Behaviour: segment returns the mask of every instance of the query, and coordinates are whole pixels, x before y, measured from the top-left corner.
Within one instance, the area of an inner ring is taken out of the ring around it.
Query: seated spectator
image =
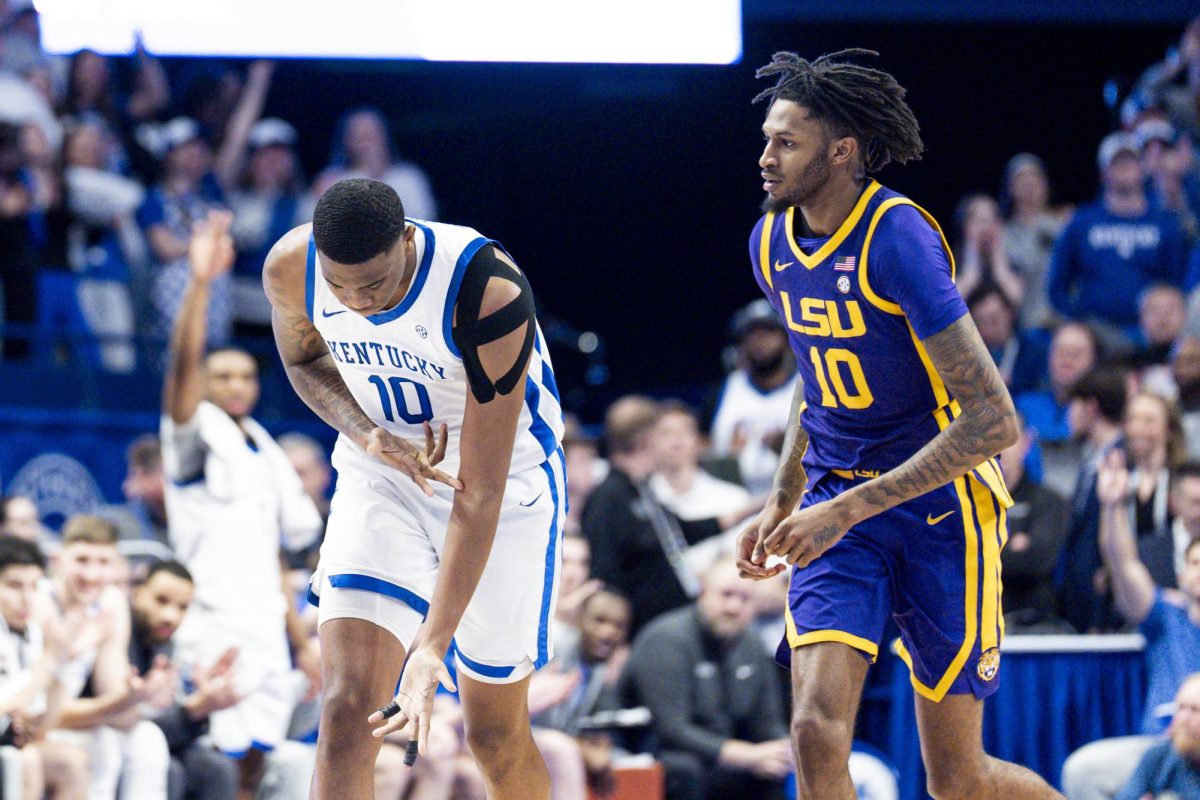
[[[231,649],[207,669],[194,669],[188,677],[188,693],[158,712],[152,719],[165,735],[171,756],[169,795],[173,800],[235,800],[237,793],[237,768],[234,760],[214,749],[204,738],[210,713],[234,706],[239,699],[234,682],[237,652]],[[172,658],[172,639],[193,600],[194,588],[190,573],[178,562],[164,561],[153,564],[133,593],[131,605],[132,632],[129,648],[130,664],[143,676],[153,670],[156,662]]]
[[[1127,393],[1125,376],[1117,370],[1099,368],[1089,373],[1072,388],[1069,414],[1072,437],[1084,445],[1072,493],[1069,535],[1057,568],[1060,615],[1081,633],[1113,627],[1117,622],[1107,604],[1103,603],[1095,590],[1096,575],[1102,568],[1098,542],[1099,518],[1099,501],[1096,495],[1096,477],[1101,463],[1110,450],[1122,448],[1122,423],[1125,413]]]
[[[1013,157],[1006,166],[1002,202],[1008,213],[1005,241],[1005,250],[1017,273],[1022,277],[1025,289],[1023,300],[1020,304],[1019,327],[1025,330],[1051,327],[1057,320],[1048,297],[1047,278],[1053,248],[1066,222],[1067,211],[1050,206],[1050,185],[1045,166],[1041,159],[1029,153],[1022,153]]]
[[[1188,247],[1184,234],[1173,214],[1150,205],[1145,193],[1139,143],[1132,134],[1117,132],[1106,137],[1100,145],[1098,158],[1103,188],[1100,200],[1080,207],[1062,234],[1055,249],[1049,277],[1050,298],[1056,310],[1069,319],[1093,322],[1109,344],[1124,345],[1136,335],[1137,309],[1129,300],[1151,284],[1163,283],[1185,289]]]
[[[712,456],[736,459],[742,483],[752,495],[763,495],[772,487],[793,399],[799,380],[786,330],[778,315],[766,299],[758,299],[740,309],[731,320],[731,337],[735,344],[736,365],[724,381],[714,410],[710,433]]]
[[[39,584],[44,580],[45,559],[35,543],[14,538],[0,539],[0,712],[4,721],[0,736],[0,744],[21,750],[23,797],[15,800],[41,800],[44,794],[53,800],[83,800],[88,795],[89,761],[87,750],[71,744],[46,740],[45,733],[56,724],[64,697],[64,689],[59,674],[68,644],[59,630],[43,627],[34,613]]]
[[[695,604],[675,610],[653,621],[635,640],[623,680],[623,697],[627,705],[645,705],[653,715],[652,728],[660,746],[657,755],[666,768],[667,796],[670,800],[734,798],[783,798],[783,778],[793,771],[792,754],[784,711],[773,663],[750,628],[754,612],[751,584],[739,578],[734,562],[723,559],[706,573],[703,592]]]
[[[1015,404],[1036,436],[1039,443],[1057,443],[1067,441],[1070,437],[1067,415],[1070,388],[1096,365],[1100,346],[1094,333],[1088,326],[1076,323],[1068,323],[1060,327],[1052,336],[1048,357],[1048,389],[1026,392],[1015,397]]]
[[[561,546],[561,563],[559,575],[559,595],[555,610],[552,632],[556,649],[566,652],[573,650],[578,642],[580,617],[583,606],[590,597],[604,587],[603,581],[589,577],[591,570],[590,545],[587,539],[579,533],[569,534],[563,536]]]
[[[565,429],[562,445],[564,452],[566,472],[570,477],[567,488],[568,502],[568,511],[563,530],[568,533],[580,533],[581,516],[588,497],[593,489],[603,478],[607,471],[608,466],[600,456],[598,442],[586,434],[577,419],[568,414],[564,419]]]
[[[1175,342],[1183,333],[1185,318],[1185,297],[1178,288],[1164,284],[1156,284],[1146,288],[1138,297],[1138,333],[1136,341],[1137,349],[1131,357],[1129,365],[1136,370],[1167,363],[1170,358]]]
[[[968,310],[1006,385],[1014,396],[1030,391],[1040,389],[1045,381],[1047,350],[1043,334],[1033,335],[1015,330],[1016,311],[1012,302],[998,286],[986,284],[974,290],[966,299]]]
[[[1200,537],[1200,462],[1186,462],[1175,468],[1171,474],[1171,486],[1169,499],[1174,521],[1169,531],[1163,532],[1162,536],[1169,544],[1170,555],[1174,580],[1172,585],[1178,585],[1178,576],[1182,575],[1186,567],[1186,552],[1191,543]]]
[[[371,178],[388,184],[403,198],[405,212],[410,218],[435,221],[437,217],[437,208],[428,177],[418,165],[394,157],[390,133],[383,114],[372,106],[350,110],[339,120],[329,165],[317,177],[312,188],[306,218],[310,218],[315,199],[336,182],[348,178]]]
[[[656,500],[647,483],[658,464],[653,435],[660,413],[656,402],[640,396],[627,396],[616,401],[606,413],[606,438],[611,466],[608,476],[589,496],[582,518],[582,529],[591,546],[592,576],[625,593],[633,605],[633,632],[660,613],[682,606],[699,594],[699,583],[683,558],[686,548],[733,526],[742,518],[736,513],[722,517],[697,520],[681,520]]]
[[[1146,751],[1130,779],[1116,796],[1116,800],[1142,800],[1147,797],[1170,797],[1187,798],[1200,797],[1200,673],[1193,673],[1180,686],[1175,699],[1175,713],[1165,741],[1157,742]]]
[[[1000,460],[1005,480],[1015,504],[1008,510],[1008,542],[1002,553],[1002,571],[1004,583],[1004,622],[1007,633],[1062,633],[1071,631],[1070,626],[1057,617],[1053,578],[1067,535],[1068,509],[1065,500],[1028,477],[1023,464],[1031,443],[1029,431],[1023,429],[1016,442],[1002,453]]]
[[[144,434],[133,441],[126,450],[126,475],[121,487],[126,500],[126,504],[107,507],[98,513],[116,525],[121,540],[155,541],[169,548],[161,443],[155,434]]]
[[[681,519],[696,520],[742,510],[751,505],[750,495],[743,487],[715,478],[700,467],[700,457],[704,449],[697,413],[681,402],[667,402],[662,405],[654,436],[658,467],[650,480],[650,485],[659,501]]]
[[[329,491],[333,480],[333,470],[325,450],[318,441],[307,435],[298,433],[291,433],[281,436],[277,442],[298,474],[305,493],[313,503],[321,517],[322,523],[320,534],[312,543],[298,551],[285,551],[289,567],[295,571],[303,572],[302,595],[306,594],[308,580],[315,566],[321,544],[324,540],[324,528],[329,516],[331,496]]]
[[[1200,219],[1196,216],[1200,206],[1200,183],[1194,173],[1196,164],[1191,140],[1186,136],[1180,136],[1174,127],[1163,118],[1149,117],[1140,122],[1134,132],[1140,144],[1143,164],[1147,177],[1147,193],[1151,204],[1174,214],[1189,241],[1194,243],[1200,233]]]
[[[964,298],[983,285],[996,285],[1017,306],[1021,306],[1025,291],[1024,280],[1015,270],[1008,258],[1005,239],[1005,225],[996,199],[984,194],[972,194],[959,201],[955,216],[960,232],[960,241],[954,252],[958,255],[956,283]]]
[[[1129,777],[1141,757],[1157,743],[1170,721],[1176,688],[1191,674],[1200,670],[1200,540],[1193,542],[1187,552],[1187,564],[1178,581],[1184,598],[1181,606],[1159,589],[1137,555],[1137,544],[1127,505],[1131,493],[1130,478],[1121,452],[1115,448],[1107,454],[1097,479],[1097,492],[1102,507],[1100,540],[1105,564],[1109,571],[1116,607],[1129,623],[1138,625],[1146,641],[1144,654],[1148,677],[1143,736],[1103,740],[1088,745],[1071,755],[1063,769],[1063,787],[1068,798],[1113,797]]]
[[[29,498],[22,495],[12,495],[0,498],[0,536],[20,538],[35,543],[42,539],[46,531],[41,523],[37,505]]]
[[[270,324],[270,307],[262,286],[262,267],[272,245],[298,223],[304,183],[295,149],[298,137],[295,129],[282,119],[270,118],[258,121],[249,132],[248,142],[250,151],[243,174],[227,196],[229,206],[235,215],[231,231],[238,255],[233,272],[234,320],[252,330],[268,331]]]
[[[38,609],[45,621],[77,631],[70,639],[72,660],[64,669],[71,699],[64,704],[55,738],[86,747],[92,755],[91,796],[112,798],[121,784],[123,797],[166,798],[169,751],[163,732],[146,718],[171,705],[178,675],[166,659],[158,660],[142,676],[133,671],[128,657],[131,627],[128,600],[114,584],[118,560],[116,527],[95,516],[75,516],[63,528],[63,546],[56,559],[55,580]]]
[[[583,603],[577,644],[558,653],[551,670],[536,673],[532,683],[547,680],[570,688],[569,693],[560,693],[554,704],[542,703],[546,707],[534,712],[535,687],[530,687],[532,721],[535,726],[557,730],[576,737],[583,755],[589,785],[594,791],[603,792],[612,788],[613,740],[607,731],[582,728],[588,715],[620,707],[616,687],[629,653],[628,632],[631,612],[629,603],[623,596],[610,590],[600,589]]]

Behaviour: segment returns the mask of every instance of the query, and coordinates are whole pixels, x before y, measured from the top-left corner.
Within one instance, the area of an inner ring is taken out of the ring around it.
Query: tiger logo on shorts
[[[981,654],[977,664],[977,673],[982,680],[990,681],[997,675],[1000,661],[1000,653],[998,648],[992,648]]]

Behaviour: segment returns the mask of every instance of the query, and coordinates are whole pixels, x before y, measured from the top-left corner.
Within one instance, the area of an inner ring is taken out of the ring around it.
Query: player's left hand
[[[439,683],[449,691],[456,691],[456,687],[440,655],[433,649],[419,645],[413,652],[406,663],[398,691],[394,701],[399,707],[399,712],[386,720],[380,710],[375,712],[368,718],[368,723],[381,725],[373,730],[372,735],[379,738],[399,730],[408,740],[417,738],[419,755],[425,755],[426,751],[435,694]]]
[[[836,543],[849,529],[854,522],[835,499],[796,511],[783,520],[763,541],[763,548],[767,554],[782,557],[790,564],[800,568],[806,567]]]

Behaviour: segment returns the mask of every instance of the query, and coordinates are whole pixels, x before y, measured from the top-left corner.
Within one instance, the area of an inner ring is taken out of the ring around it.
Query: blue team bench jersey
[[[925,445],[960,412],[931,363],[920,341],[937,334],[968,312],[954,285],[954,257],[935,219],[910,200],[870,180],[848,218],[832,236],[815,239],[796,238],[792,232],[795,207],[760,218],[750,238],[750,254],[756,281],[785,322],[805,387],[800,422],[810,438],[804,461],[811,487],[829,470],[868,478],[898,466]],[[994,458],[974,471],[1007,506],[1011,501]]]

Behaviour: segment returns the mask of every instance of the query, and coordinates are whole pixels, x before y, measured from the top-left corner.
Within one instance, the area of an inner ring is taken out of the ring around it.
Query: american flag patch
[[[853,272],[856,267],[856,256],[844,256],[835,260],[834,269],[836,271],[842,271]]]

